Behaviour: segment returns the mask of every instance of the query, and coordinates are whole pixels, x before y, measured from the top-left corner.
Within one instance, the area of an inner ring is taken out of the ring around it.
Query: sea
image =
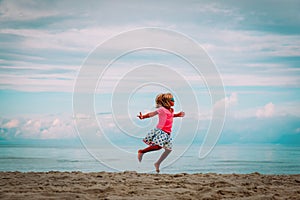
[[[4,144],[0,143],[0,171],[40,172],[57,171],[64,171],[99,172],[104,171],[109,172],[132,171],[151,173],[155,173],[153,164],[159,157],[163,150],[152,152],[145,154],[141,163],[138,162],[136,153],[138,148],[133,145],[121,147],[128,153],[125,156],[115,152],[111,147],[102,147],[104,146],[95,147],[91,150],[82,145],[52,145]],[[179,145],[175,148],[181,151],[173,151],[165,161],[161,164],[161,172],[166,174],[187,173],[191,174],[195,173],[244,174],[257,172],[263,174],[300,174],[300,146],[288,146],[272,144],[256,145],[216,145],[208,155],[203,158],[199,158],[199,145],[195,144],[188,147]],[[101,154],[95,156],[95,152],[101,152]]]

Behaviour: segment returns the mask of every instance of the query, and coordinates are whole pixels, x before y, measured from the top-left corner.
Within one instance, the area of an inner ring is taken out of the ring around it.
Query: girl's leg
[[[163,147],[161,147],[157,145],[152,145],[144,149],[138,151],[138,159],[140,163],[142,160],[143,154],[148,152],[153,151],[159,150]]]
[[[150,146],[144,149],[138,151],[142,153],[146,153],[152,151],[161,150],[159,149],[163,148],[158,145],[150,145]]]
[[[159,168],[162,161],[166,159],[169,154],[172,150],[166,149],[165,150],[162,154],[160,158],[158,160],[154,165],[156,169],[156,172],[159,173],[160,172]]]

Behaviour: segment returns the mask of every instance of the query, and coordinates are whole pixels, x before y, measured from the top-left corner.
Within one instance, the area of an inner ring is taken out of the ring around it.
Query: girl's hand
[[[140,119],[144,119],[144,118],[141,112],[140,111],[139,115],[136,116]]]
[[[178,113],[178,117],[184,117],[185,116],[185,112],[182,111]]]
[[[149,118],[154,116],[158,114],[158,112],[156,111],[152,111],[154,112],[150,112],[144,115],[142,115],[141,111],[138,116],[137,114],[137,116],[138,118],[142,120],[143,119]]]

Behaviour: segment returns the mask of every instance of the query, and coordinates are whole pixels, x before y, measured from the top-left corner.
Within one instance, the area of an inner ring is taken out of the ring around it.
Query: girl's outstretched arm
[[[154,112],[150,112],[144,115],[142,115],[141,111],[137,117],[140,119],[143,119],[152,117],[158,114],[158,112],[156,111],[152,111]]]
[[[184,117],[185,116],[185,112],[182,111],[178,113],[175,113],[173,117]]]

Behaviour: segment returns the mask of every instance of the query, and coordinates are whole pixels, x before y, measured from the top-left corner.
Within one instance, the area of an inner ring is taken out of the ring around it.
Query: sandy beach
[[[109,172],[86,173],[78,172],[56,172],[29,172],[25,173],[17,172],[0,172],[0,199],[98,199],[265,199],[300,199],[300,175],[263,175],[258,173],[246,174],[216,174],[212,173],[204,174],[148,174],[132,172],[109,173]]]

